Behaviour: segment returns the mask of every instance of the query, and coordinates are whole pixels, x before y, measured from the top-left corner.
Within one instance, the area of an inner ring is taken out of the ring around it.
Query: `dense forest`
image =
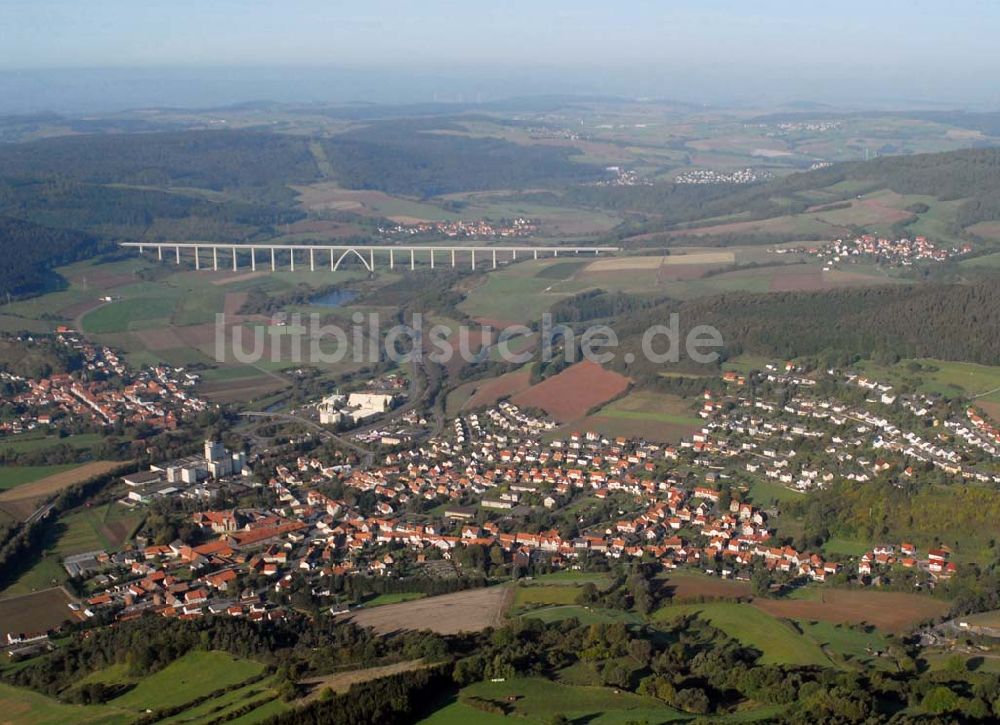
[[[314,181],[320,175],[305,138],[248,131],[192,131],[147,134],[103,134],[60,137],[38,141],[0,146],[0,168],[5,176],[16,178],[66,178],[90,183],[231,190],[255,198],[271,187]]]
[[[638,379],[655,379],[664,366],[648,361],[641,351],[642,334],[651,326],[666,324],[672,311],[679,314],[682,337],[695,325],[713,325],[723,334],[725,358],[744,353],[787,359],[816,354],[874,356],[890,359],[924,357],[992,364],[1000,362],[1000,339],[993,333],[1000,328],[1000,278],[993,276],[973,284],[936,284],[883,286],[822,292],[736,293],[698,299],[684,303],[668,303],[624,316],[617,329],[623,346],[614,364]],[[635,362],[627,366],[622,359],[626,351],[635,353]]]
[[[454,192],[578,183],[602,178],[604,172],[597,167],[571,161],[571,150],[547,146],[523,146],[501,139],[466,136],[464,127],[445,121],[395,121],[378,123],[338,135],[324,142],[325,152],[341,184],[353,188],[375,189],[391,193],[425,197]]]
[[[36,290],[45,284],[49,271],[55,266],[72,262],[95,254],[101,245],[95,237],[78,231],[52,228],[22,220],[0,216],[0,256],[4,260],[0,266],[0,296],[15,295]]]

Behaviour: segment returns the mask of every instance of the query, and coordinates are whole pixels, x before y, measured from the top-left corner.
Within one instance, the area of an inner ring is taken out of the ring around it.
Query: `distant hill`
[[[631,211],[658,215],[658,219],[633,225],[620,231],[620,237],[673,229],[684,223],[741,213],[743,219],[760,219],[803,212],[817,203],[802,193],[818,190],[829,191],[825,204],[850,199],[858,194],[886,188],[902,194],[924,194],[943,199],[966,199],[958,210],[956,222],[962,226],[1000,218],[1000,148],[980,148],[938,153],[878,158],[874,160],[843,163],[812,171],[797,173],[769,182],[746,186],[724,185],[683,185],[671,184],[625,187],[577,187],[568,194],[577,203],[625,212]],[[856,182],[839,190],[829,188],[847,181]]]
[[[574,184],[598,179],[604,176],[602,168],[570,160],[574,150],[549,146],[524,146],[501,139],[467,136],[464,126],[442,119],[425,120],[385,121],[337,135],[322,143],[339,183],[350,188],[375,189],[389,193],[425,197],[461,191],[527,188],[537,186]]]
[[[271,189],[293,183],[307,183],[320,177],[306,138],[249,131],[220,131],[119,134],[98,134],[61,137],[0,146],[0,172],[4,177],[37,179],[56,176],[77,181],[101,184],[122,184],[143,186],[197,188],[219,191],[230,190],[251,198],[261,198]]]

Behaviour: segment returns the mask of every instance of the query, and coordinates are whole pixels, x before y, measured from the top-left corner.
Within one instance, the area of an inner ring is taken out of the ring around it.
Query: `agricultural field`
[[[355,684],[422,668],[428,666],[421,660],[411,660],[388,665],[354,670],[301,680],[298,684],[307,688],[309,692],[303,700],[308,701],[320,695],[324,690],[328,689],[336,693],[345,693]]]
[[[835,623],[864,624],[871,625],[884,632],[899,634],[926,620],[940,616],[947,612],[949,607],[948,602],[925,595],[897,592],[884,592],[867,589],[840,589],[828,587],[804,587],[788,598],[774,599],[755,598],[753,605],[773,616],[802,620],[815,620]]]
[[[369,608],[411,601],[423,598],[427,595],[420,592],[400,592],[392,593],[380,594],[364,601],[364,607]]]
[[[538,678],[515,678],[503,683],[481,682],[463,688],[459,694],[459,706],[463,697],[475,697],[503,702],[513,702],[513,714],[529,723],[542,723],[559,713],[573,720],[580,719],[595,725],[645,721],[651,724],[689,718],[653,699],[602,687],[567,685]],[[454,714],[442,710],[423,722],[428,725],[455,722]],[[473,710],[472,721],[479,722],[481,713]]]
[[[0,710],[3,714],[3,722],[12,725],[61,725],[72,722],[81,725],[114,725],[128,723],[133,719],[130,715],[114,707],[106,705],[97,705],[89,706],[64,704],[54,699],[27,689],[17,688],[0,683]]]
[[[0,594],[3,598],[17,596],[60,585],[66,581],[67,575],[61,563],[63,557],[74,554],[103,550],[111,551],[119,549],[141,522],[143,516],[113,501],[102,506],[81,508],[60,517],[58,521],[47,527],[40,556],[9,586]]]
[[[512,397],[511,401],[521,407],[540,408],[557,421],[564,423],[576,420],[587,414],[590,410],[625,392],[629,385],[628,378],[603,368],[598,363],[583,361],[571,366]]]
[[[134,685],[124,694],[100,706],[83,706],[67,705],[29,690],[0,685],[0,705],[3,709],[4,722],[13,724],[78,722],[85,723],[128,723],[139,719],[150,711],[165,708],[180,708],[179,712],[159,721],[166,723],[210,723],[253,703],[259,705],[233,722],[259,722],[286,710],[290,707],[279,700],[270,677],[238,686],[261,675],[264,665],[216,651],[192,651],[161,670],[146,677],[137,678],[130,675],[124,665],[114,665],[90,674],[78,684],[101,683]],[[199,704],[194,701],[230,686],[234,689]]]
[[[671,395],[637,390],[612,402],[577,423],[583,429],[596,431],[606,436],[626,436],[667,443],[676,443],[700,429],[704,422],[690,410],[690,401]]]
[[[259,663],[234,657],[227,653],[212,651],[194,651],[173,662],[163,669],[139,681],[136,686],[121,696],[112,700],[108,704],[138,714],[145,710],[173,706],[191,701],[220,689],[242,682],[264,671],[264,666]],[[117,671],[111,673],[113,677],[109,682],[116,682]]]
[[[79,450],[90,448],[104,439],[103,435],[96,433],[83,433],[63,438],[53,435],[48,435],[45,431],[38,430],[0,438],[0,451],[15,453],[32,453],[63,445]]]
[[[581,586],[587,583],[593,583],[599,588],[605,588],[611,581],[609,575],[598,573],[566,569],[536,576],[530,581],[534,584],[569,586]]]
[[[564,585],[533,585],[529,586],[521,585],[516,588],[512,607],[515,611],[525,608],[549,605],[562,605],[575,604],[579,594],[578,588]]]
[[[76,468],[78,464],[60,464],[56,465],[30,466],[0,466],[0,491],[7,491],[23,485],[44,479],[50,476]]]
[[[849,667],[861,665],[890,667],[889,663],[874,656],[875,652],[884,651],[887,646],[887,638],[873,627],[863,627],[820,621],[797,620],[793,623],[806,637],[817,643],[834,662],[844,667]]]
[[[21,520],[25,520],[48,498],[69,487],[123,467],[128,464],[117,461],[95,461],[89,463],[65,467],[59,466],[41,476],[31,476],[11,486],[0,485],[0,509]],[[7,481],[4,468],[0,467],[0,481]],[[14,473],[12,480],[17,481],[19,468],[11,468]]]
[[[632,625],[637,625],[643,623],[643,618],[634,613],[616,609],[611,609],[572,604],[544,606],[524,611],[520,617],[538,619],[546,623],[561,621],[573,618],[577,619],[582,624],[599,624],[622,623]]]
[[[722,602],[715,603],[671,605],[662,608],[655,613],[654,618],[661,621],[668,621],[677,617],[694,614],[705,619],[717,628],[746,645],[762,652],[762,662],[776,664],[830,666],[830,660],[816,643],[803,636],[791,625],[781,621],[749,604]]]
[[[6,644],[7,633],[32,633],[43,632],[60,627],[66,620],[75,621],[79,619],[67,605],[73,601],[62,588],[50,588],[45,590],[13,598],[0,599],[0,641]]]
[[[448,411],[449,415],[455,415],[464,410],[472,410],[482,407],[488,407],[496,404],[499,400],[513,396],[530,387],[531,381],[531,367],[525,367],[519,370],[484,380],[478,380],[463,384],[451,392],[448,399]]]
[[[661,576],[664,580],[663,589],[664,593],[670,596],[675,604],[700,598],[726,598],[749,597],[751,592],[748,584],[694,572],[680,571],[671,571]]]
[[[511,594],[507,586],[494,586],[469,590],[411,601],[357,610],[348,615],[351,621],[362,627],[370,627],[383,634],[405,630],[430,630],[443,634],[453,634],[465,631],[476,631],[501,624]]]

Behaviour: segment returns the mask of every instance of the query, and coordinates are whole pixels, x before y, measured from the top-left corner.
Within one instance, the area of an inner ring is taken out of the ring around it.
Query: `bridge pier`
[[[234,272],[238,271],[237,249],[235,245],[232,248],[232,263]]]
[[[251,271],[256,271],[256,260],[255,247],[250,247],[251,255]]]
[[[374,259],[374,249],[370,247],[369,252],[369,272],[373,274],[375,270]]]
[[[163,249],[162,245],[158,245],[157,247],[158,261],[162,261],[163,257]]]
[[[391,247],[389,250],[389,262],[390,270],[394,270],[394,251]]]
[[[475,250],[474,248],[470,248],[471,256],[471,269],[475,271],[476,265],[475,254]]]
[[[410,248],[410,267],[411,271],[415,269],[415,252],[413,248]]]
[[[195,266],[196,270],[200,270],[199,248],[196,245],[194,248]]]
[[[335,269],[335,265],[334,252],[333,248],[329,248],[330,262],[330,271],[334,271]]]
[[[180,265],[181,260],[180,259],[180,247],[176,245],[175,250],[175,255],[176,265]]]
[[[212,247],[213,257],[213,271],[218,271],[218,248],[214,246]]]
[[[492,266],[495,270],[497,266],[496,249],[492,250]]]
[[[275,249],[272,246],[270,249],[270,254],[271,270],[272,272],[276,271]]]
[[[432,247],[430,250],[430,268],[434,270],[435,266],[434,250]]]
[[[453,269],[456,265],[456,254],[454,249],[452,249],[451,252],[451,266]]]
[[[534,261],[538,259],[538,252],[537,250],[533,250],[534,257]]]
[[[315,272],[315,262],[314,249],[309,249],[310,271]]]
[[[294,250],[295,252],[294,248],[289,248],[290,258],[290,271],[294,271],[295,269]]]

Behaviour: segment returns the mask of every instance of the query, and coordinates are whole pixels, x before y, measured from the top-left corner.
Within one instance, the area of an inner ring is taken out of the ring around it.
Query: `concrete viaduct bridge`
[[[453,268],[468,261],[474,271],[477,267],[477,258],[494,268],[503,260],[516,261],[520,254],[522,259],[550,256],[613,253],[620,250],[616,247],[592,246],[438,246],[427,245],[407,246],[369,246],[238,244],[193,243],[121,242],[120,247],[136,249],[141,253],[154,250],[159,260],[172,256],[177,264],[181,263],[182,253],[189,258],[192,253],[195,268],[217,271],[222,267],[238,271],[243,260],[245,270],[257,271],[259,264],[264,270],[276,271],[287,258],[288,270],[295,271],[297,258],[303,269],[307,266],[310,271],[329,266],[330,271],[337,271],[345,260],[358,261],[370,272],[375,272],[377,258],[383,267],[393,271],[396,267],[415,269],[418,257],[422,260],[429,260],[430,268],[442,263]]]

